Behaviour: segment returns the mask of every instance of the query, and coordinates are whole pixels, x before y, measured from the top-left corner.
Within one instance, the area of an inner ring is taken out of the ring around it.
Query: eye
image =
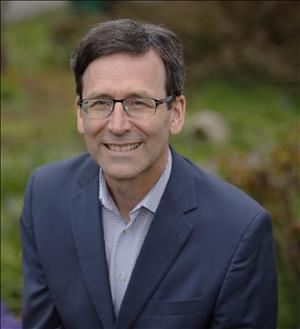
[[[140,98],[142,99],[132,99],[130,103],[130,105],[136,108],[142,108],[149,107],[153,107],[153,100],[151,99],[144,99]]]
[[[94,99],[96,100],[91,100],[90,104],[89,105],[90,108],[100,108],[105,107],[110,105],[110,102],[108,100],[102,99]]]

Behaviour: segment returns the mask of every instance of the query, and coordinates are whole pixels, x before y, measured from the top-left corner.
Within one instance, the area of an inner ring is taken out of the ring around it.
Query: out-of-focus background
[[[184,44],[187,64],[187,82],[185,92],[188,101],[186,126],[182,134],[172,139],[173,146],[181,153],[190,158],[199,165],[245,190],[267,208],[272,213],[277,251],[280,295],[279,300],[279,329],[295,329],[300,327],[299,312],[300,280],[300,204],[299,167],[299,73],[300,3],[295,1],[1,1],[2,26],[1,51],[1,272],[1,311],[3,318],[8,309],[16,319],[20,317],[22,294],[21,255],[18,223],[23,201],[23,195],[26,182],[33,168],[48,162],[76,155],[85,151],[84,143],[76,131],[74,102],[75,90],[72,73],[69,67],[70,54],[84,33],[96,23],[113,18],[131,18],[163,24],[172,29],[178,34]],[[14,322],[7,318],[6,324],[6,329],[16,328]]]

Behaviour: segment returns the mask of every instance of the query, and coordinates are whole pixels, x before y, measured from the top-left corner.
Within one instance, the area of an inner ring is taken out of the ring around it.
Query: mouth
[[[119,145],[121,144],[104,144],[106,148],[112,151],[117,152],[126,152],[137,149],[142,143],[140,142],[138,143],[133,143],[125,144]]]

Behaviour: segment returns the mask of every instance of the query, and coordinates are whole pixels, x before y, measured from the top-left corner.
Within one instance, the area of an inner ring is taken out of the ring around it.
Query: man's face
[[[181,131],[184,120],[185,101],[184,96],[178,96],[169,111],[166,104],[159,105],[156,110],[156,114],[146,118],[133,118],[127,115],[123,108],[121,103],[116,103],[113,111],[108,118],[100,119],[91,119],[81,112],[77,104],[77,121],[78,131],[84,135],[88,150],[93,158],[103,170],[106,177],[111,180],[133,180],[139,177],[146,182],[158,178],[162,172],[167,161],[169,138],[169,133],[176,134]],[[160,58],[154,51],[150,50],[145,55],[131,56],[127,54],[118,53],[99,58],[90,63],[83,75],[83,99],[95,97],[118,99],[137,97],[161,99],[167,97],[165,89],[166,75],[164,65]]]

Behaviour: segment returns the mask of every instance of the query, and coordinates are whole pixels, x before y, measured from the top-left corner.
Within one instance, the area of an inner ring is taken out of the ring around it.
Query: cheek
[[[139,122],[139,121],[134,122],[132,126],[132,131],[134,131],[138,132],[143,135],[148,139],[148,142],[155,141],[153,142],[157,143],[157,139],[161,138],[161,136],[163,136],[165,128],[164,129],[165,125],[163,122],[163,118],[157,119],[159,118],[155,118],[154,120],[143,121]]]
[[[160,121],[158,120],[152,125],[146,129],[146,127],[143,131],[147,137],[149,145],[154,148],[156,149],[164,147],[167,142],[168,144],[169,136],[169,128],[168,121],[166,121],[162,117]]]
[[[105,126],[105,122],[102,122],[98,120],[85,120],[84,124],[83,122],[84,130],[84,134],[89,137],[93,137],[97,135],[103,130]]]
[[[169,113],[163,113],[166,115],[162,115],[156,118],[156,122],[153,125],[153,131],[155,128],[155,135],[160,138],[165,137],[163,138],[168,138],[169,134],[169,130],[171,125],[171,117],[167,114]]]

